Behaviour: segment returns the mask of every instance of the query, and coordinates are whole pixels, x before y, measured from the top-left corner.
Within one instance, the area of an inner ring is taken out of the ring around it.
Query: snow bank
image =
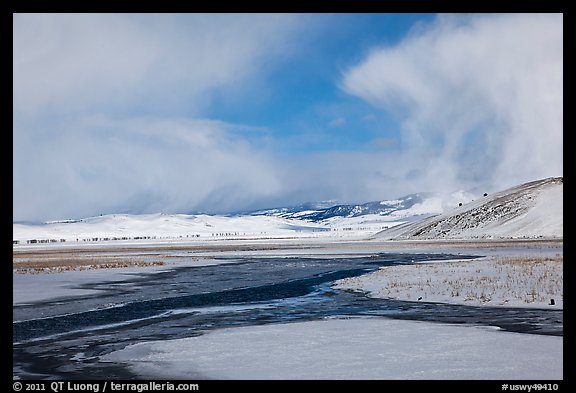
[[[563,378],[563,337],[522,334],[499,331],[495,328],[438,324],[427,322],[393,320],[384,318],[353,318],[223,329],[200,336],[183,339],[140,343],[104,356],[102,360],[127,363],[132,370],[144,377],[182,379],[200,378],[229,379],[389,379],[405,380],[426,379],[446,380],[463,379],[521,379],[547,380]]]

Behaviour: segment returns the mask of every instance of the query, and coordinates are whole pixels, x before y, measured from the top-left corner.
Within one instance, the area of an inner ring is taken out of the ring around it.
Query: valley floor
[[[180,266],[194,266],[227,263],[226,257],[234,256],[283,257],[342,257],[375,255],[379,253],[442,253],[478,255],[479,259],[456,262],[440,262],[392,267],[367,275],[338,283],[340,288],[368,292],[370,296],[415,300],[455,303],[514,306],[534,306],[549,308],[550,298],[555,300],[555,310],[563,307],[562,285],[563,281],[563,241],[538,239],[484,240],[439,240],[408,241],[305,239],[275,239],[198,242],[151,242],[83,245],[74,247],[56,244],[13,247],[13,304],[84,293],[75,287],[80,283],[105,280],[118,281],[126,274],[161,271]],[[511,292],[523,294],[517,298],[510,298]],[[40,282],[44,291],[35,290]],[[489,287],[491,300],[487,300]],[[476,291],[472,293],[470,287],[475,287]]]
[[[491,327],[463,326],[382,318],[337,318],[328,320],[224,329],[187,339],[143,342],[105,356],[102,360],[126,363],[139,375],[165,378],[272,379],[522,379],[556,380],[563,378],[563,337],[503,332]],[[451,302],[473,305],[522,306],[561,309],[563,305],[563,240],[437,241],[361,241],[333,242],[285,239],[272,241],[152,244],[106,247],[27,247],[13,250],[14,305],[68,296],[83,295],[77,283],[120,280],[124,274],[160,272],[178,266],[227,263],[224,256],[344,257],[374,255],[387,252],[474,254],[480,258],[453,262],[431,262],[383,268],[371,274],[341,281],[337,285],[343,289],[367,292],[371,296],[392,297],[416,301]],[[510,294],[514,291],[529,297],[514,300]],[[555,306],[548,304],[553,297]]]

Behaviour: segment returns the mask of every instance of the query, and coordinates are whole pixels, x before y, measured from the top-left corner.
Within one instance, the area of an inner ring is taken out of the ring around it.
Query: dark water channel
[[[137,342],[188,337],[203,334],[211,330],[230,327],[301,321],[344,316],[376,316],[447,323],[497,326],[506,331],[563,336],[563,311],[516,308],[493,308],[373,299],[354,293],[330,289],[334,280],[360,275],[386,265],[405,264],[419,261],[475,257],[471,256],[440,254],[381,254],[376,256],[349,258],[234,258],[221,265],[177,268],[153,274],[135,274],[123,281],[95,283],[78,287],[99,290],[97,295],[79,296],[13,307],[13,376],[23,379],[115,379],[135,377],[122,364],[100,362],[99,356]]]

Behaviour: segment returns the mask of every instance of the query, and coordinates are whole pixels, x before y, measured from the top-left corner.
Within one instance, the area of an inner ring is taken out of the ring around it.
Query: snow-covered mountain
[[[443,239],[498,238],[533,238],[537,237],[552,238],[563,238],[563,177],[544,179],[523,184],[489,195],[484,196],[461,206],[456,207],[436,216],[429,217],[419,221],[402,224],[378,233],[374,238],[385,239]]]
[[[296,207],[272,209],[250,213],[253,215],[260,215],[275,216],[285,218],[295,218],[313,222],[317,222],[336,217],[344,217],[349,218],[375,214],[384,216],[400,210],[405,210],[411,208],[416,204],[420,204],[433,195],[429,193],[424,194],[413,194],[399,199],[371,202],[360,204],[341,204],[322,206],[311,203],[301,205]]]
[[[13,242],[19,244],[123,241],[174,240],[217,240],[225,238],[247,238],[254,239],[308,237],[349,237],[366,238],[372,235],[376,238],[385,239],[527,237],[562,237],[562,178],[552,178],[521,185],[486,197],[477,197],[462,191],[444,195],[428,193],[412,194],[401,198],[353,205],[305,204],[298,207],[273,209],[231,216],[175,214],[144,214],[140,215],[114,214],[75,220],[56,221],[39,224],[13,223]]]
[[[309,203],[293,207],[272,209],[250,212],[249,215],[261,215],[303,220],[311,222],[322,222],[335,218],[353,218],[365,216],[377,216],[391,218],[385,221],[396,221],[400,219],[408,219],[423,218],[430,215],[441,213],[444,209],[454,207],[459,203],[471,201],[475,197],[469,193],[461,191],[446,195],[442,195],[431,193],[421,193],[411,194],[397,199],[376,201],[359,204],[349,204]]]

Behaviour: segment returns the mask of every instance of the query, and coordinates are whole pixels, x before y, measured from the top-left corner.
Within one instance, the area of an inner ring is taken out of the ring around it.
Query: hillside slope
[[[438,215],[421,220],[400,225],[377,233],[373,238],[384,239],[461,239],[484,238],[563,238],[563,177],[545,179],[522,184],[494,194],[483,197]]]

